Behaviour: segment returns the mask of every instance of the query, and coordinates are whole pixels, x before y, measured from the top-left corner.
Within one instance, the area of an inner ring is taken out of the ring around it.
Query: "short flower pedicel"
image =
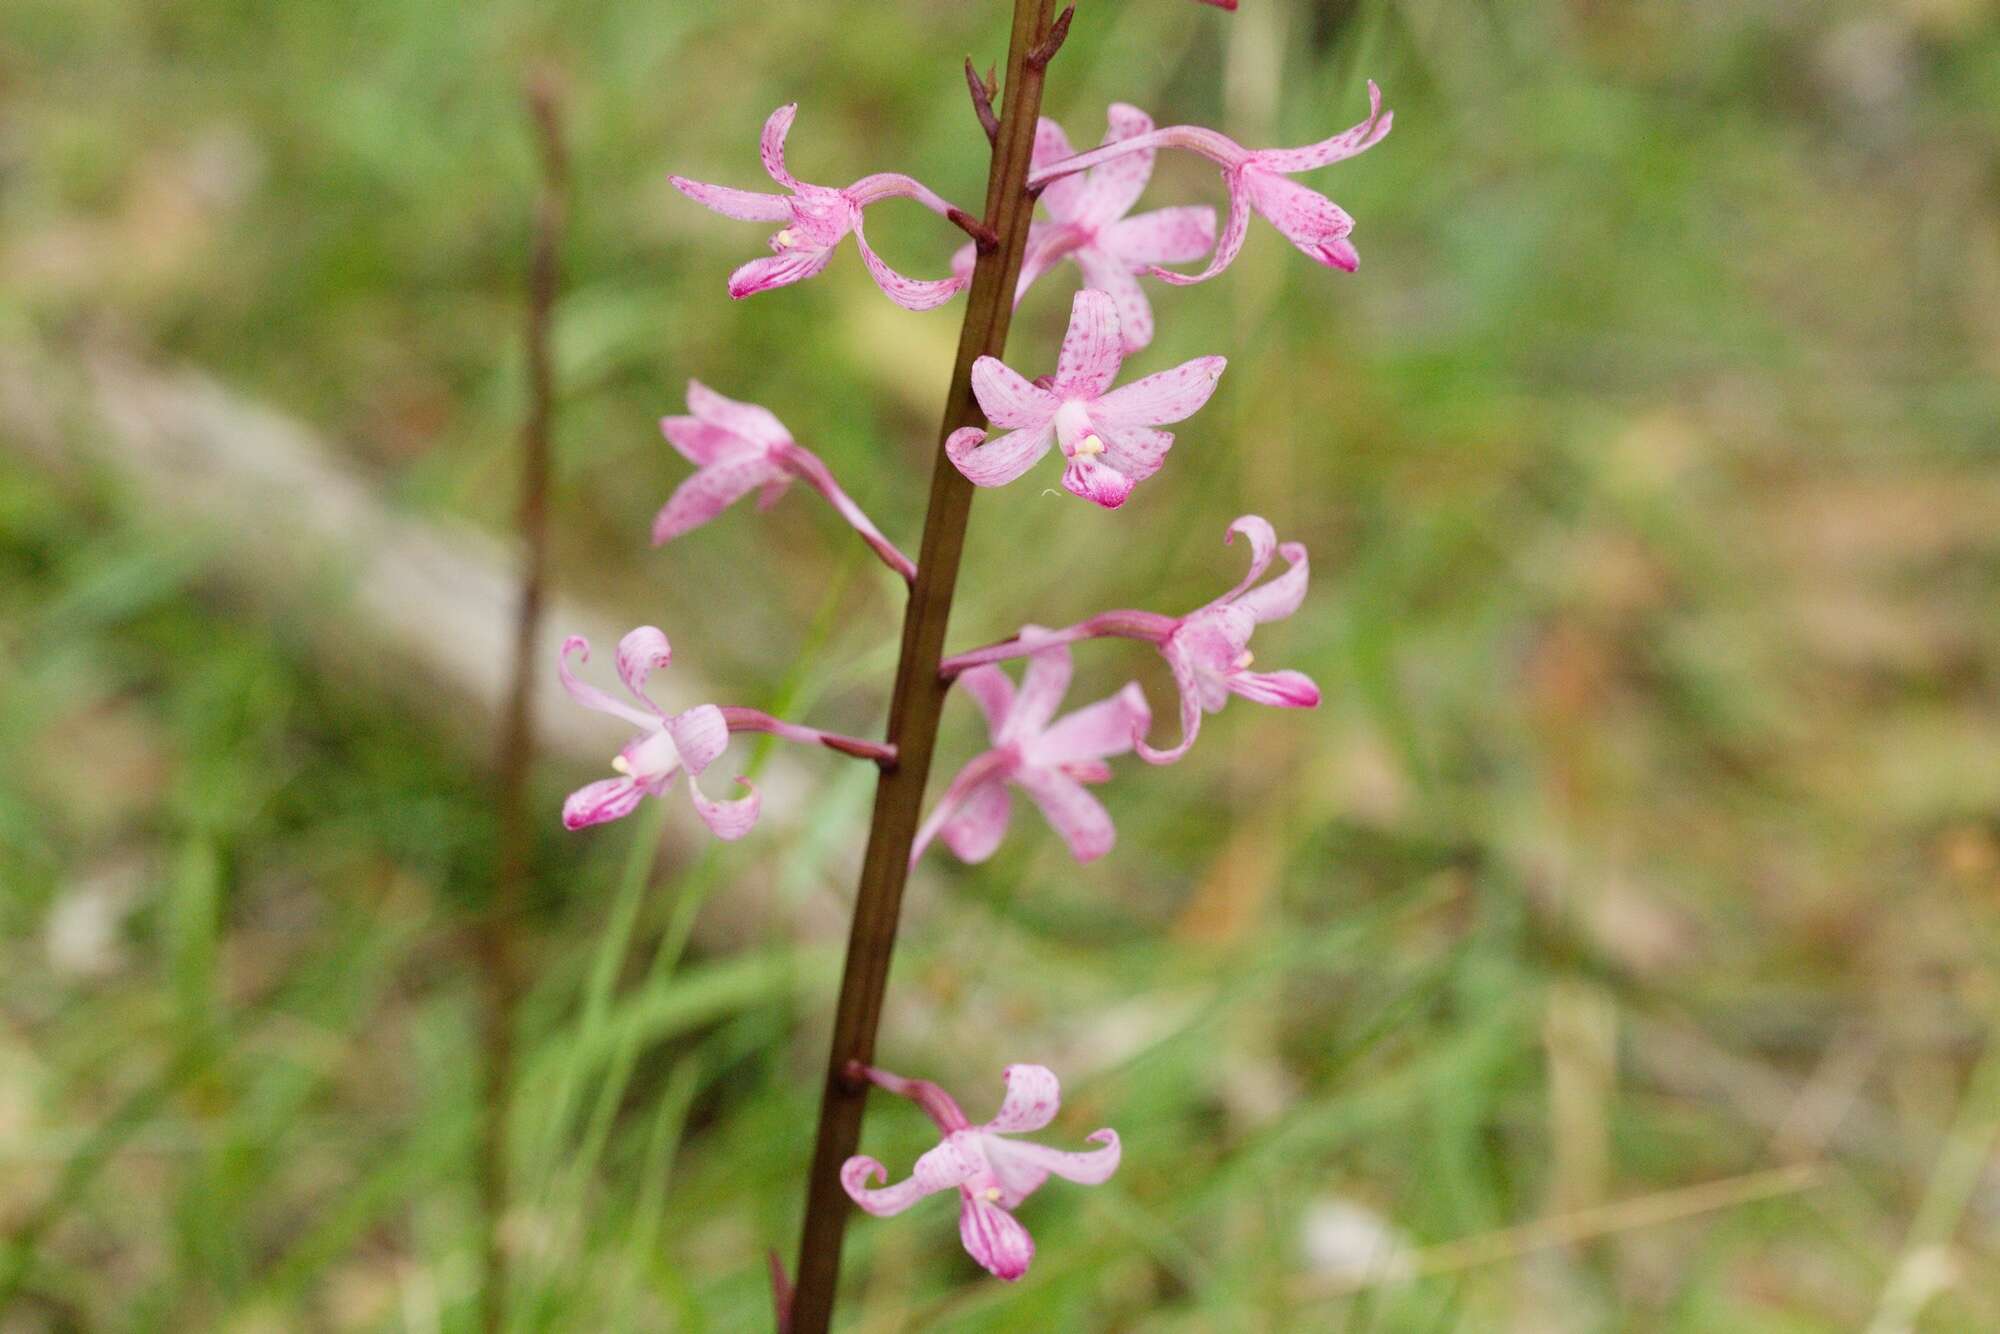
[[[1031,383],[993,356],[979,358],[972,371],[973,390],[990,423],[1012,429],[988,443],[985,432],[971,426],[952,433],[945,445],[946,454],[961,473],[978,486],[999,486],[1015,480],[1058,443],[1067,461],[1062,480],[1064,488],[1109,510],[1122,506],[1136,484],[1158,472],[1175,437],[1156,426],[1185,420],[1207,402],[1227,363],[1223,356],[1202,357],[1109,391],[1124,358],[1115,303],[1103,292],[1087,289],[1077,293],[1055,373],[1045,383]]]
[[[1322,264],[1352,272],[1359,266],[1358,252],[1347,238],[1355,225],[1351,216],[1323,195],[1288,179],[1289,175],[1329,165],[1366,151],[1390,132],[1394,113],[1382,111],[1379,88],[1369,81],[1370,118],[1321,142],[1294,149],[1248,150],[1216,131],[1197,126],[1176,126],[1124,139],[1056,163],[1034,168],[1029,184],[1047,186],[1072,173],[1101,167],[1120,156],[1167,146],[1191,149],[1219,164],[1229,196],[1229,211],[1217,249],[1208,266],[1198,274],[1186,275],[1155,266],[1148,271],[1169,284],[1184,285],[1205,281],[1221,273],[1236,258],[1246,238],[1250,211],[1259,212],[1304,254]]]
[[[925,1196],[956,1187],[960,1196],[960,1236],[969,1255],[995,1276],[1012,1282],[1025,1274],[1035,1252],[1034,1241],[1011,1213],[1052,1174],[1085,1185],[1103,1184],[1116,1171],[1122,1153],[1117,1132],[1102,1128],[1086,1138],[1104,1147],[1089,1152],[1065,1152],[1005,1137],[1047,1127],[1059,1108],[1059,1085],[1054,1073],[1040,1065],[1018,1064],[1005,1068],[1006,1095],[994,1119],[972,1127],[953,1099],[936,1085],[865,1067],[860,1073],[878,1086],[918,1102],[944,1135],[940,1144],[917,1159],[911,1178],[884,1189],[869,1189],[870,1180],[887,1181],[887,1170],[876,1159],[859,1155],[849,1158],[841,1170],[841,1184],[862,1209],[878,1216],[897,1215]]]
[[[1130,682],[1115,695],[1050,722],[1067,689],[1073,669],[1069,648],[1061,646],[1031,655],[1019,691],[999,667],[974,668],[958,679],[958,685],[973,697],[987,721],[994,748],[972,759],[953,780],[914,842],[913,863],[938,835],[965,862],[979,862],[991,856],[1003,837],[1011,815],[1010,783],[1026,792],[1081,863],[1103,856],[1115,843],[1115,829],[1106,810],[1082,785],[1109,780],[1107,758],[1129,752],[1150,724],[1151,714],[1140,686]]]
[[[713,211],[738,220],[787,223],[769,239],[773,256],[744,264],[729,277],[729,295],[737,299],[811,278],[827,267],[839,242],[852,231],[869,272],[886,295],[909,310],[926,310],[944,303],[965,286],[965,279],[955,276],[939,280],[911,280],[888,266],[868,244],[862,221],[867,206],[891,198],[910,198],[944,217],[953,215],[953,207],[915,179],[898,173],[876,173],[840,189],[803,183],[792,176],[786,166],[783,147],[797,111],[796,103],[780,107],[768,118],[760,141],[764,170],[789,194],[776,195],[704,183],[676,175],[669,178],[678,191]]]

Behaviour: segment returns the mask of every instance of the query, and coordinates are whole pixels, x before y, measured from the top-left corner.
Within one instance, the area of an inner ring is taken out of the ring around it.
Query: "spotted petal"
[[[1074,218],[1091,227],[1107,225],[1123,217],[1142,194],[1153,172],[1155,152],[1149,148],[1118,156],[1085,173],[1078,173],[1083,182],[1074,203]],[[1107,130],[1101,142],[1106,145],[1152,132],[1154,125],[1152,118],[1142,110],[1126,103],[1114,103],[1107,109]]]
[[[764,167],[773,180],[794,190],[801,188],[800,183],[789,172],[786,166],[784,152],[786,139],[797,112],[797,103],[788,103],[775,110],[764,125],[760,139],[760,152]]]
[[[1060,705],[1073,673],[1072,654],[1065,644],[1035,651],[1029,659],[1003,734],[1005,741],[1023,741],[1041,732]],[[1024,627],[1020,637],[1025,643],[1047,632],[1038,626]]]
[[[996,741],[1013,708],[1014,688],[1011,678],[996,665],[983,665],[966,671],[956,678],[958,685],[974,699],[988,725],[989,733]]]
[[[691,413],[698,419],[723,429],[752,444],[773,447],[791,443],[791,433],[773,413],[759,405],[732,399],[711,389],[697,380],[690,379],[687,390],[687,402]]]
[[[1088,862],[1106,855],[1115,844],[1115,825],[1102,804],[1073,777],[1057,769],[1025,766],[1017,775],[1015,780],[1028,794],[1078,862]]]
[[[618,700],[599,689],[581,681],[571,671],[569,660],[571,653],[577,653],[579,663],[588,662],[591,646],[584,636],[570,636],[564,642],[559,652],[558,671],[559,680],[571,697],[584,707],[620,718],[649,731],[659,725],[659,718]]]
[[[1163,750],[1153,748],[1141,737],[1135,737],[1135,750],[1147,762],[1157,765],[1172,764],[1184,757],[1198,737],[1202,715],[1199,681],[1189,655],[1170,639],[1163,649],[1163,655],[1173,676],[1179,695],[1179,710],[1182,735],[1181,740],[1173,746]]]
[[[1034,1254],[1034,1243],[1024,1227],[1010,1214],[993,1202],[967,1192],[962,1192],[960,1227],[962,1241],[968,1253],[987,1270],[1002,1280],[1015,1281],[1026,1273]]]
[[[1058,720],[1031,743],[1027,756],[1034,765],[1068,767],[1130,751],[1135,735],[1143,735],[1152,717],[1143,691],[1137,682],[1130,682],[1115,695],[1074,711]]]
[[[573,831],[624,817],[635,809],[646,794],[645,790],[629,776],[596,781],[571,793],[564,803],[562,817],[565,828]]]
[[[1229,208],[1227,218],[1215,252],[1206,268],[1197,274],[1189,275],[1155,265],[1148,270],[1152,275],[1172,285],[1182,286],[1200,283],[1216,276],[1228,267],[1238,255],[1247,236],[1251,204],[1249,191],[1239,170],[1224,170],[1223,177],[1229,191]]]
[[[1226,684],[1228,690],[1254,702],[1274,707],[1293,708],[1315,708],[1322,698],[1316,683],[1302,673],[1290,669],[1271,673],[1237,672],[1227,675]]]
[[[1087,289],[1079,291],[1073,301],[1071,317],[1058,358],[1054,384],[1059,393],[1089,398],[1102,394],[1116,376],[1123,359],[1115,302],[1103,292]]]
[[[707,523],[751,490],[783,480],[786,475],[780,467],[759,453],[706,465],[684,480],[655,517],[650,540],[656,547]]]
[[[1040,426],[1051,420],[1059,405],[1059,400],[1049,391],[1031,383],[994,356],[982,356],[975,361],[971,375],[971,382],[981,409],[993,425],[1006,428],[1016,428]]]
[[[1243,171],[1243,178],[1254,208],[1303,253],[1321,264],[1352,272],[1358,267],[1358,254],[1347,238],[1354,228],[1354,219],[1327,197],[1298,182],[1257,168],[1254,164]]]
[[[658,706],[646,696],[645,687],[651,672],[669,666],[673,657],[670,643],[662,631],[652,626],[639,626],[621,637],[616,656],[617,671],[627,690],[636,698],[657,710]]]
[[[1042,426],[1011,431],[987,443],[983,431],[973,427],[961,428],[946,439],[945,450],[949,459],[967,479],[979,486],[990,487],[1004,485],[1017,479],[1050,450],[1054,439],[1053,421]]]
[[[780,222],[789,220],[791,213],[790,200],[785,196],[760,192],[747,191],[698,181],[672,174],[668,181],[683,195],[721,215],[744,221]]]
[[[1262,150],[1253,155],[1258,162],[1271,170],[1288,174],[1306,171],[1354,156],[1377,143],[1391,131],[1394,113],[1382,111],[1380,90],[1371,79],[1368,84],[1370,111],[1368,118],[1349,129],[1317,143],[1294,149]]]
[[[1211,397],[1228,362],[1221,356],[1209,356],[1193,359],[1176,367],[1141,378],[1106,394],[1091,409],[1092,420],[1114,426],[1132,424],[1151,426],[1182,421],[1196,413]]]
[[[1300,607],[1307,590],[1309,571],[1307,551],[1303,544],[1288,541],[1278,548],[1279,552],[1290,564],[1283,575],[1234,599],[1235,606],[1249,610],[1256,622],[1261,623],[1288,617]]]
[[[1155,324],[1149,301],[1130,265],[1103,247],[1094,245],[1077,249],[1072,256],[1078,264],[1085,286],[1103,292],[1112,299],[1116,307],[1123,353],[1128,356],[1150,344],[1155,332]]]
[[[1011,817],[1011,798],[1003,781],[995,780],[976,785],[965,795],[960,806],[943,824],[939,835],[956,856],[970,864],[983,862],[992,856],[1003,839]]]
[[[854,226],[855,238],[864,262],[877,285],[893,301],[912,312],[930,310],[952,299],[966,284],[967,280],[956,275],[936,280],[922,280],[910,278],[896,271],[878,256],[867,241],[858,210]]]
[[[980,1129],[997,1134],[1015,1134],[1036,1131],[1049,1124],[1060,1108],[1060,1086],[1056,1075],[1045,1066],[1024,1063],[1009,1065],[1004,1072],[1005,1093],[1000,1110]]]
[[[985,1145],[990,1163],[1002,1176],[1019,1182],[1037,1173],[1036,1184],[1051,1174],[1085,1185],[1103,1184],[1116,1172],[1122,1157],[1121,1141],[1114,1130],[1107,1128],[1094,1132],[1088,1139],[1104,1147],[1085,1152],[1068,1152],[1029,1142],[1016,1140],[988,1140]]]

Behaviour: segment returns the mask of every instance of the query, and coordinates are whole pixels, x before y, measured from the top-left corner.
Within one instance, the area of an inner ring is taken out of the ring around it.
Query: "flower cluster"
[[[1367,120],[1306,148],[1249,150],[1213,130],[1185,125],[1159,129],[1140,108],[1113,103],[1100,145],[1079,154],[1056,122],[1038,121],[1027,179],[1043,213],[1029,225],[1013,300],[1069,261],[1082,279],[1052,371],[1032,379],[992,355],[973,362],[969,386],[988,425],[951,432],[944,457],[975,486],[1003,487],[1059,449],[1063,488],[1105,510],[1119,510],[1164,464],[1176,437],[1163,427],[1192,419],[1214,394],[1227,362],[1206,355],[1117,384],[1125,361],[1153,343],[1156,317],[1141,278],[1182,286],[1219,275],[1241,250],[1254,211],[1317,263],[1351,272],[1358,264],[1349,214],[1290,176],[1348,158],[1378,143],[1392,123],[1372,82]],[[1255,671],[1249,644],[1257,625],[1291,616],[1307,593],[1308,553],[1256,514],[1241,516],[1226,533],[1248,539],[1249,573],[1224,595],[1180,616],[1130,609],[1105,611],[1058,630],[1030,624],[1006,640],[943,660],[937,670],[983,713],[990,743],[954,775],[910,843],[910,864],[937,841],[968,863],[990,858],[1006,835],[1016,789],[1031,801],[1080,863],[1106,855],[1117,837],[1110,814],[1088,789],[1113,777],[1109,761],[1132,751],[1153,766],[1179,762],[1197,741],[1203,716],[1221,710],[1232,694],[1280,709],[1317,706],[1319,688],[1298,670]],[[928,1194],[957,1188],[964,1247],[988,1271],[1010,1281],[1026,1273],[1035,1245],[1012,1212],[1052,1174],[1089,1185],[1105,1181],[1120,1163],[1118,1134],[1100,1129],[1095,1151],[1068,1153],[1010,1138],[1049,1125],[1059,1105],[1056,1076],[1039,1065],[1010,1065],[1000,1112],[976,1127],[937,1086],[856,1065],[854,1077],[914,1100],[933,1118],[943,1139],[895,1186],[875,1158],[850,1157],[839,1179],[856,1204],[874,1215],[897,1214]],[[576,790],[562,813],[572,830],[622,817],[685,773],[696,814],[718,838],[742,838],[759,817],[759,793],[717,801],[698,785],[737,731],[759,731],[894,766],[895,747],[781,721],[754,709],[701,704],[670,714],[648,695],[650,677],[672,659],[665,634],[646,625],[620,641],[616,667],[630,702],[577,680],[571,662],[588,660],[589,644],[573,637],[562,645],[560,679],[578,703],[638,728],[610,763],[615,775]],[[761,161],[779,194],[671,177],[680,193],[725,217],[776,224],[768,256],[741,265],[728,280],[735,299],[797,283],[824,271],[850,233],[872,278],[891,300],[913,311],[934,308],[970,286],[979,251],[964,246],[944,279],[911,279],[887,265],[866,239],[866,210],[889,199],[909,199],[991,243],[995,234],[910,176],[879,172],[839,188],[803,183],[788,168],[785,148],[798,108],[786,104],[767,119]],[[797,480],[819,494],[885,564],[923,595],[922,575],[772,412],[689,381],[686,413],[660,421],[666,440],[695,467],[661,507],[651,532],[655,546],[690,534],[754,491],[767,509]],[[1142,641],[1161,655],[1178,694],[1179,740],[1160,748],[1147,741],[1154,714],[1136,681],[1059,718],[1077,643],[1108,638]],[[1133,215],[1162,148],[1193,150],[1220,167],[1229,207],[1219,235],[1213,208],[1175,205]],[[1018,684],[998,664],[1026,659]],[[1200,262],[1192,275],[1164,266]],[[1264,580],[1278,556],[1284,571]]]

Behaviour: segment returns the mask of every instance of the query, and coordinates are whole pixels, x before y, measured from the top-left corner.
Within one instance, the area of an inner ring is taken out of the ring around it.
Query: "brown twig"
[[[1063,10],[1045,36],[1027,55],[1028,67],[1038,71],[1045,70],[1065,42],[1074,13],[1073,3]]]
[[[479,1183],[485,1226],[480,1293],[481,1327],[496,1332],[505,1324],[508,1265],[503,1232],[510,1191],[508,1149],[514,1058],[513,1029],[520,989],[514,932],[532,877],[533,834],[527,808],[529,776],[534,756],[531,710],[548,556],[547,516],[554,392],[551,338],[553,311],[560,287],[559,254],[565,215],[566,156],[562,142],[559,92],[554,78],[543,74],[530,80],[524,93],[536,136],[540,176],[528,277],[525,338],[529,402],[520,437],[522,472],[517,524],[522,560],[514,633],[512,676],[496,748],[497,869],[493,893],[479,931],[478,948],[482,973],[485,1070],[479,1150]]]
[[[969,54],[965,59],[964,71],[975,113],[990,145],[997,146],[1000,124],[993,102],[997,88],[991,69],[983,79],[977,72]]]
[[[938,674],[973,488],[943,454],[942,441],[955,430],[984,420],[971,389],[971,369],[979,356],[1003,354],[1034,201],[1025,188],[1041,101],[1044,70],[1029,59],[1051,36],[1053,0],[1014,0],[1005,94],[990,165],[984,220],[996,234],[996,248],[977,256],[953,377],[941,426],[916,580],[910,593],[887,734],[900,759],[879,781],[836,1012],[808,1194],[792,1313],[794,1334],[824,1334],[830,1323],[838,1281],[841,1245],[852,1206],[839,1181],[841,1167],[858,1145],[868,1088],[846,1077],[851,1063],[871,1064],[907,872],[947,685]]]
[[[947,209],[946,217],[971,237],[980,253],[990,253],[998,248],[999,240],[997,233],[990,227],[959,208],[952,206]]]

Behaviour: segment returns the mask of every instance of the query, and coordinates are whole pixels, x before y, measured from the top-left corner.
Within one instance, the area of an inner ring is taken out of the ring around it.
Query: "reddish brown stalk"
[[[995,233],[996,247],[978,255],[939,438],[916,581],[911,590],[889,716],[888,739],[900,758],[880,777],[837,1007],[809,1187],[792,1312],[793,1334],[823,1334],[829,1327],[838,1284],[841,1246],[852,1205],[840,1183],[840,1168],[858,1145],[869,1085],[851,1067],[871,1065],[906,877],[947,685],[938,674],[973,488],[947,459],[941,443],[954,430],[984,421],[971,388],[971,366],[982,355],[1003,355],[1034,201],[1025,188],[1040,107],[1045,59],[1032,63],[1029,55],[1045,48],[1052,30],[1053,0],[1014,0],[1004,99],[991,159],[984,222]]]
[[[477,947],[482,974],[485,1070],[479,1147],[479,1186],[485,1229],[480,1280],[481,1328],[496,1332],[505,1325],[508,1266],[503,1230],[511,1186],[507,1155],[514,1062],[513,1030],[520,989],[515,934],[532,875],[533,836],[527,808],[529,775],[534,757],[531,710],[548,554],[547,517],[554,396],[551,325],[560,283],[559,254],[565,214],[566,158],[562,142],[558,94],[553,79],[541,76],[529,82],[526,99],[535,130],[541,173],[528,278],[525,338],[528,375],[528,406],[521,433],[522,474],[517,523],[522,563],[515,624],[512,675],[496,749],[497,870],[492,896],[478,933]]]

